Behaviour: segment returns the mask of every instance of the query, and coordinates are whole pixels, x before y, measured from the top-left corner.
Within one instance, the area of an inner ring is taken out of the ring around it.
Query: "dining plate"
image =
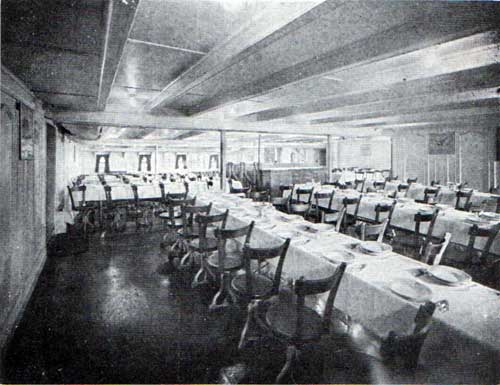
[[[408,279],[397,279],[391,283],[389,287],[391,291],[397,294],[406,299],[418,302],[425,302],[431,300],[432,296],[432,290],[428,287],[416,281]]]
[[[377,255],[390,251],[392,251],[392,247],[389,245],[380,242],[372,241],[364,241],[366,242],[361,242],[358,247],[359,250],[365,253],[373,255]]]
[[[435,265],[430,267],[427,271],[429,275],[437,280],[442,283],[453,286],[466,284],[471,283],[472,279],[470,275],[458,269],[452,267],[441,265]]]
[[[287,239],[288,238],[292,239],[296,236],[296,232],[288,231],[280,231],[276,232],[276,235],[283,239]]]

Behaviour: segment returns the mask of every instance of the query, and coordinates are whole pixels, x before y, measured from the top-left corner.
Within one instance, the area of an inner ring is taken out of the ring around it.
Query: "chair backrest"
[[[291,190],[292,193],[294,189],[294,185],[281,185],[280,184],[279,189],[281,196],[283,196],[285,191]]]
[[[74,187],[67,186],[70,199],[72,208],[73,211],[77,211],[80,207],[82,207],[86,206],[86,187],[85,185],[81,185],[79,186],[72,186]],[[81,199],[77,202],[75,202],[75,199],[73,195],[73,192],[77,192],[81,193]]]
[[[295,333],[295,337],[300,339],[304,328],[304,319],[305,297],[311,295],[315,295],[329,291],[328,297],[326,301],[322,319],[322,332],[327,333],[329,332],[334,303],[342,277],[343,277],[347,264],[345,263],[341,263],[332,275],[324,279],[312,280],[307,280],[303,277],[302,277],[294,282],[294,290],[297,297],[297,301],[296,304],[297,308],[296,312],[297,316]]]
[[[356,205],[353,215],[354,218],[357,218],[359,210],[360,204],[362,197],[362,195],[358,196],[360,197],[345,197],[343,200],[343,207],[347,208],[345,209],[347,210],[349,205]]]
[[[164,201],[175,200],[184,200],[188,199],[188,195],[187,191],[186,191],[182,193],[171,193],[169,192],[165,195],[165,193],[166,192],[162,191],[162,195],[164,195],[165,197]],[[161,186],[160,187],[161,189]]]
[[[435,200],[437,197],[439,193],[440,189],[439,187],[428,187],[424,189],[424,202],[427,203],[428,203],[431,198]]]
[[[415,325],[412,335],[401,336],[392,331],[389,334],[387,338],[382,341],[381,348],[381,354],[385,362],[392,363],[402,361],[402,367],[413,371],[416,369],[421,349],[429,331],[433,315],[436,308],[436,304],[432,302],[427,302],[420,306],[414,321]]]
[[[425,220],[420,220],[416,222],[416,235],[420,235],[420,223],[423,222],[430,222],[428,228],[428,229],[422,248],[422,250],[426,250],[427,247],[429,243],[431,243],[432,239],[432,235],[436,220],[438,219],[440,209],[437,206],[433,211],[428,221],[429,217],[427,214],[422,214],[421,218]],[[417,217],[418,213],[414,216]]]
[[[490,227],[478,227],[477,225],[473,225],[469,230],[469,241],[467,251],[469,262],[472,257],[472,253],[476,237],[487,237],[487,241],[481,252],[480,259],[483,261],[485,261],[488,255],[492,245],[500,230],[500,222]]]
[[[252,271],[251,263],[252,259],[257,261],[257,273],[261,273],[262,264],[269,259],[279,258],[279,260],[274,273],[273,280],[273,286],[272,290],[269,294],[269,296],[278,294],[280,285],[283,265],[290,243],[290,239],[286,239],[282,245],[269,248],[253,248],[246,244],[243,250],[244,262],[244,266],[246,277],[246,291],[245,296],[248,301],[259,298],[254,294],[253,283],[254,275]]]
[[[386,181],[375,181],[374,183],[373,181],[373,186],[375,189],[376,190],[384,190],[386,185]]]
[[[408,178],[407,180],[407,184],[417,183],[418,178],[417,177],[415,178]]]
[[[300,202],[307,203],[311,203],[312,196],[314,188],[302,188],[298,187],[296,190],[296,192],[297,200]],[[304,196],[305,194],[306,198],[304,202],[304,200],[301,200],[301,196]]]
[[[111,186],[108,185],[104,185],[103,187],[105,192],[105,197],[107,206],[108,205],[112,205],[112,190]]]
[[[455,209],[460,210],[466,211],[470,211],[470,206],[471,206],[470,202],[473,192],[473,190],[458,190],[456,194],[456,198]],[[465,200],[463,203],[461,201]]]
[[[370,238],[376,237],[376,242],[382,242],[386,232],[389,223],[389,219],[387,217],[382,223],[378,224],[367,224],[366,222],[362,222],[359,227],[356,228],[356,231],[359,231],[360,240],[364,241]]]
[[[335,194],[335,191],[332,191],[328,192],[318,192],[314,193],[314,202],[317,208],[318,206],[319,208],[319,201],[323,199],[328,199],[328,209],[331,209],[333,201],[333,198]]]
[[[243,245],[248,245],[250,241],[251,236],[254,226],[254,220],[249,225],[241,227],[237,229],[229,229],[221,228],[216,230],[215,234],[217,239],[218,259],[218,264],[219,272],[222,273],[224,272],[225,264],[226,250],[226,246],[227,240],[231,239],[235,239],[239,238],[244,237]]]
[[[380,203],[375,206],[375,222],[380,223],[380,214],[386,212],[388,213],[387,217],[388,218],[390,223],[397,201],[393,199],[393,202],[389,204],[390,203]]]
[[[363,192],[365,183],[365,179],[355,179],[354,182],[354,187],[357,191],[362,192]]]
[[[270,192],[267,190],[263,191],[254,191],[250,193],[250,197],[253,201],[260,202],[266,202],[270,200]]]
[[[337,223],[336,221],[335,228],[336,232],[340,232],[342,227],[343,222],[347,212],[347,207],[342,207],[337,217]]]
[[[187,205],[181,206],[181,212],[183,228],[185,232],[189,231],[191,229],[200,222],[195,221],[195,219],[200,216],[209,215],[212,206],[212,202],[207,205],[201,206]]]
[[[431,182],[431,186],[441,185],[440,184],[440,180],[432,180]]]
[[[425,263],[429,264],[436,265],[440,264],[442,258],[451,239],[451,234],[447,232],[444,237],[439,243],[435,243],[429,242],[421,254],[420,260]]]

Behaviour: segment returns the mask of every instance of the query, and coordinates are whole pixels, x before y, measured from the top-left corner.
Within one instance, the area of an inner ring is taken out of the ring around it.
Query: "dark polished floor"
[[[245,352],[238,352],[237,345],[244,315],[234,310],[211,314],[207,310],[208,301],[214,292],[211,288],[192,290],[189,285],[193,272],[166,274],[162,269],[165,259],[159,252],[160,233],[120,234],[104,240],[91,239],[89,251],[78,255],[50,256],[22,320],[7,351],[6,366],[7,381],[19,383],[218,383],[220,369],[249,361],[256,369],[252,378],[246,377],[247,382],[272,382],[284,360],[284,349],[273,341],[265,342]]]

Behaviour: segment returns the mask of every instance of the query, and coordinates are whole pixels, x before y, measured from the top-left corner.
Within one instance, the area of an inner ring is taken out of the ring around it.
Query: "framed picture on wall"
[[[433,133],[429,134],[429,155],[451,155],[455,154],[455,132],[450,132],[448,133]]]
[[[187,169],[187,154],[176,154],[176,158],[175,169]]]
[[[20,160],[34,160],[34,128],[33,126],[26,117],[21,117],[20,134]]]

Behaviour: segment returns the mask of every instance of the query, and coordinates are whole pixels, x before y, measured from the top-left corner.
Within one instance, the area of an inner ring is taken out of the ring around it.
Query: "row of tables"
[[[304,275],[307,279],[322,278],[333,272],[340,262],[345,261],[349,263],[338,293],[335,306],[355,320],[381,337],[386,336],[391,331],[407,333],[412,330],[414,318],[420,303],[406,299],[391,291],[390,284],[396,280],[403,280],[410,283],[418,281],[432,291],[432,301],[448,301],[448,310],[435,312],[432,326],[421,353],[417,380],[426,383],[452,382],[471,383],[498,383],[500,376],[500,296],[498,292],[476,283],[455,287],[443,285],[418,275],[430,266],[391,251],[377,256],[369,255],[352,248],[353,243],[361,242],[324,225],[306,222],[300,217],[288,215],[278,211],[268,204],[258,203],[228,194],[206,192],[198,195],[198,203],[207,204],[212,201],[214,211],[222,211],[229,208],[228,228],[236,228],[247,224],[253,220],[256,224],[250,243],[256,247],[268,247],[279,244],[284,238],[291,237],[292,242],[285,260],[283,271],[283,279],[296,279]],[[308,305],[322,309],[326,298],[319,295]]]
[[[500,216],[493,213],[488,213],[488,218],[471,213],[455,209],[455,200],[444,203],[438,199],[437,203],[440,211],[433,230],[433,235],[437,237],[443,237],[447,231],[452,235],[451,242],[467,247],[469,240],[469,230],[475,224],[482,226],[491,226],[500,221]],[[314,187],[314,192],[330,192],[334,190],[334,197],[331,208],[339,210],[345,197],[358,197],[362,194],[358,215],[362,218],[375,220],[375,206],[380,203],[391,203],[394,199],[388,197],[396,183],[391,182],[386,185],[385,190],[369,193],[362,193],[358,191],[349,189],[343,190],[335,189],[331,186],[314,185],[310,184],[296,185],[292,196],[296,198],[295,192],[297,188]],[[420,186],[412,184],[405,197],[397,198],[397,203],[391,221],[392,226],[405,230],[415,231],[414,215],[419,212],[428,212],[434,210],[432,205],[414,202],[414,199],[419,199]],[[494,242],[490,250],[492,254],[500,255],[500,235]],[[475,248],[480,250],[484,247],[486,239],[477,238]],[[319,200],[320,207],[328,208],[328,200]],[[426,234],[428,227],[428,223],[422,223],[421,231]],[[349,207],[348,214],[354,214],[355,207]],[[463,258],[463,255],[451,255],[452,258]],[[485,193],[477,193],[476,197],[484,197]]]

